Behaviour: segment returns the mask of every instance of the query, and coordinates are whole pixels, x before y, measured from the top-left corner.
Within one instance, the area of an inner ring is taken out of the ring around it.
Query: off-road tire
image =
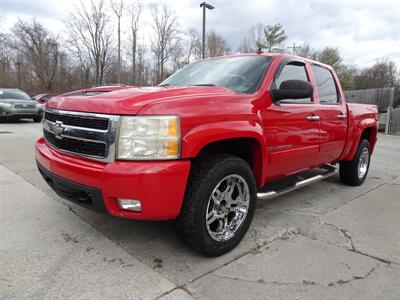
[[[196,159],[192,162],[191,171],[188,181],[186,192],[180,215],[176,221],[176,226],[177,234],[184,244],[197,252],[207,256],[218,256],[227,253],[238,245],[246,233],[250,225],[253,218],[257,200],[256,191],[256,183],[250,166],[243,160],[234,156],[223,154],[213,154],[206,157],[201,157]],[[231,174],[236,174],[242,177],[246,182],[249,188],[249,205],[247,215],[233,236],[233,237],[223,242],[219,242],[211,238],[208,232],[205,218],[207,211],[207,206],[212,192],[216,186],[222,179]]]
[[[367,176],[369,168],[370,162],[371,152],[370,145],[368,140],[365,139],[360,142],[355,156],[352,161],[344,161],[340,162],[339,174],[342,182],[347,185],[354,186],[358,186],[362,184],[365,180]],[[364,175],[360,177],[359,174],[359,167],[360,157],[365,150],[363,149],[367,149],[368,153],[368,160],[367,169]]]

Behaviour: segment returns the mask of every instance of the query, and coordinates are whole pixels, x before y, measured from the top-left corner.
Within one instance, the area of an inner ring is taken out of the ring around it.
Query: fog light
[[[140,201],[131,199],[128,199],[118,198],[118,203],[120,208],[126,210],[134,211],[139,212],[142,210]]]

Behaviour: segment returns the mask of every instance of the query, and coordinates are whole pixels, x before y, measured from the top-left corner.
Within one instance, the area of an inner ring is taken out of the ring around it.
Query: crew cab
[[[50,186],[62,197],[85,207],[119,217],[141,220],[166,220],[175,219],[177,232],[184,244],[205,255],[218,256],[231,250],[242,240],[251,223],[258,199],[267,199],[339,173],[342,183],[355,186],[362,184],[367,176],[370,160],[377,138],[377,107],[372,105],[347,104],[337,76],[331,66],[296,56],[265,53],[254,53],[207,59],[190,64],[174,74],[156,87],[113,87],[83,90],[53,97],[46,105],[43,126],[44,136],[36,142],[36,154],[38,169]]]

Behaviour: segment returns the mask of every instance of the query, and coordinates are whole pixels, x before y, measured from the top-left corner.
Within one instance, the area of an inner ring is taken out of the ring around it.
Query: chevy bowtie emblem
[[[64,131],[65,127],[63,127],[63,122],[59,121],[56,121],[54,126],[53,129],[53,130],[55,137],[56,138],[61,140],[63,138],[62,135]]]

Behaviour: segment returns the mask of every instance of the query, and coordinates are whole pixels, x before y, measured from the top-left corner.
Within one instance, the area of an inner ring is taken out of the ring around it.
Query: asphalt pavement
[[[268,201],[260,201],[251,227],[242,243],[232,252],[217,258],[205,258],[184,247],[176,237],[173,222],[141,222],[121,219],[89,211],[61,199],[52,192],[36,170],[33,144],[41,134],[41,125],[26,121],[9,124],[0,124],[0,299],[388,299],[400,299],[400,137],[379,135],[368,178],[361,187],[349,187],[341,184],[337,176]]]

